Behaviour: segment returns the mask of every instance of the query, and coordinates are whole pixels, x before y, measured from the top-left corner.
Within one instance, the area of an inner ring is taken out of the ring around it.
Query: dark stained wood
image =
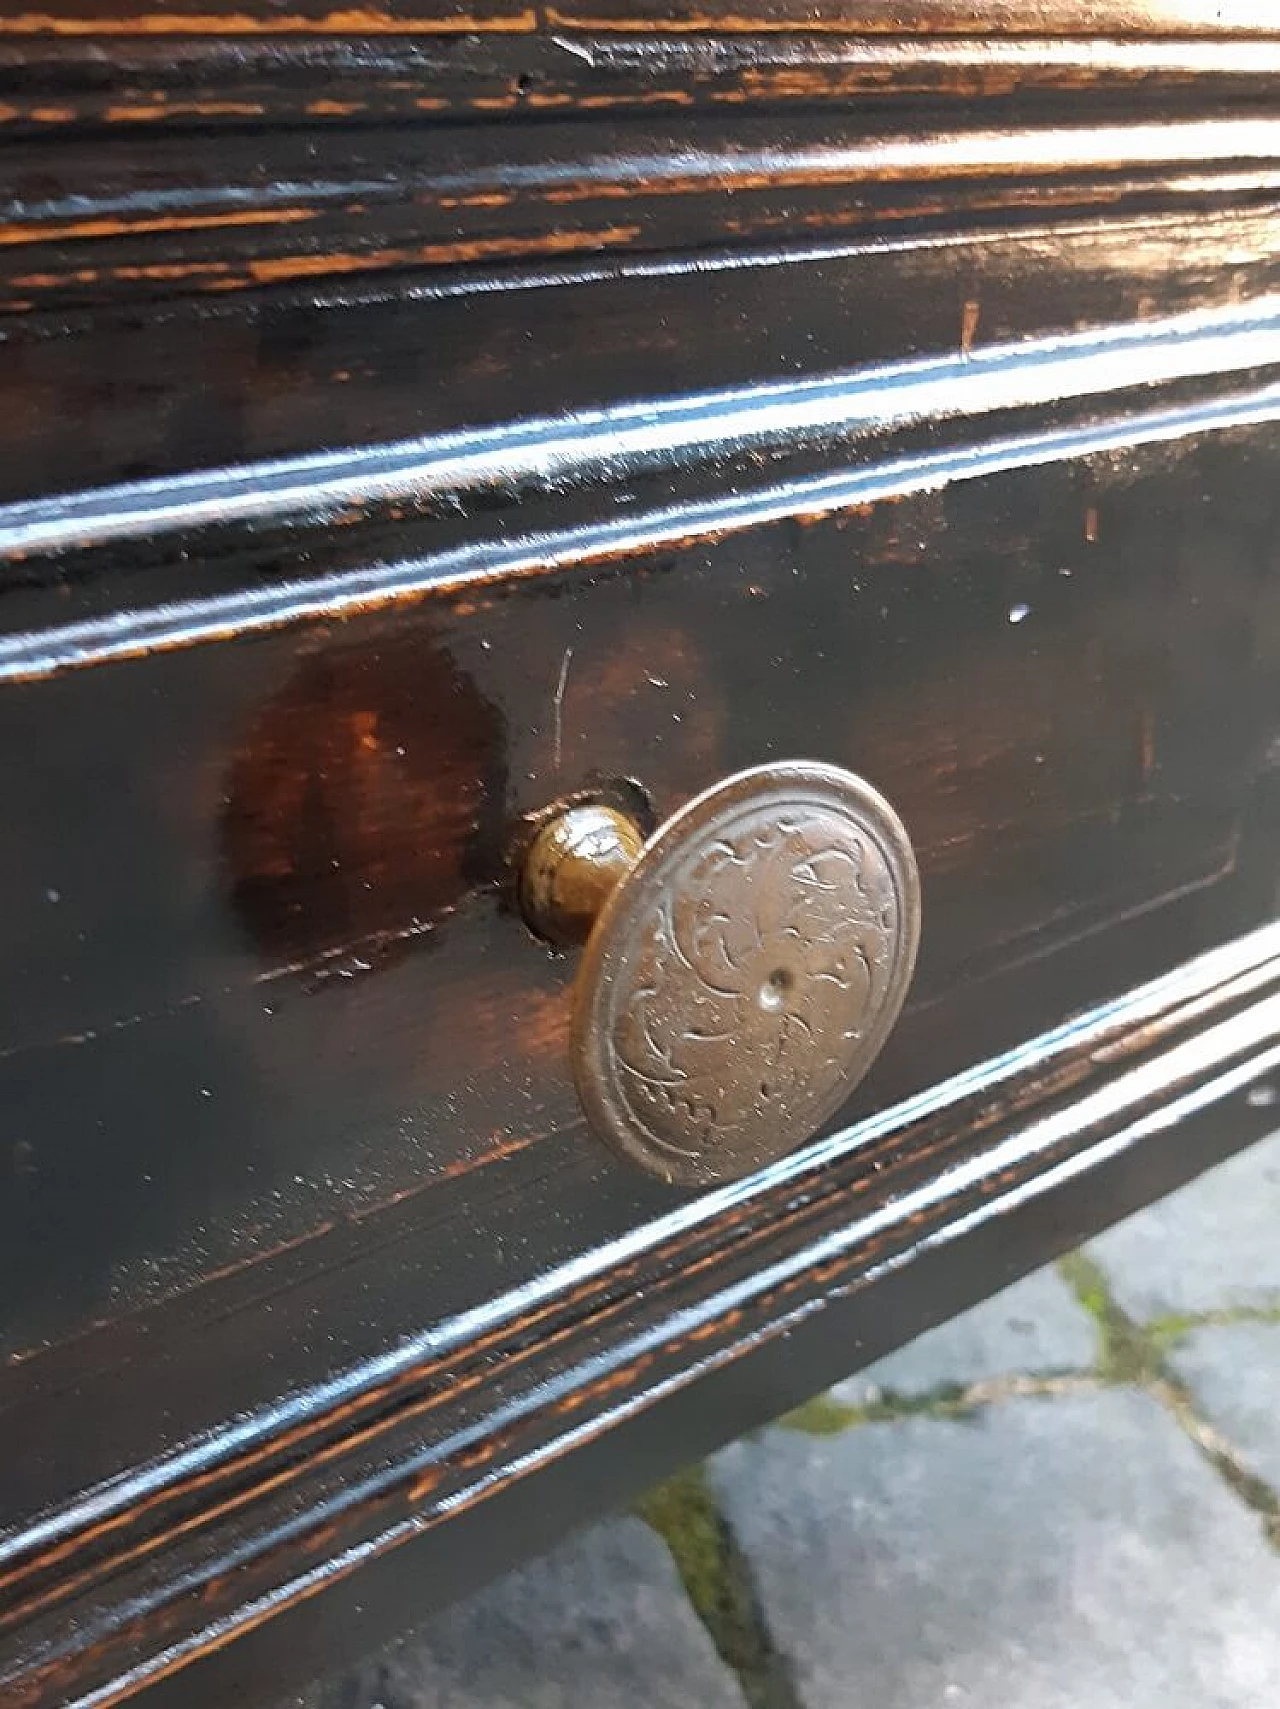
[[[690,1383],[663,1395],[651,1408],[618,1408],[609,1428],[574,1441],[571,1452],[542,1460],[535,1470],[503,1490],[501,1500],[471,1504],[450,1523],[365,1560],[345,1586],[292,1605],[159,1682],[148,1701],[167,1709],[294,1687],[302,1673],[324,1675],[355,1654],[373,1651],[422,1620],[423,1594],[462,1597],[493,1573],[493,1563],[539,1553],[561,1539],[583,1511],[614,1512],[671,1470],[721,1446],[728,1435],[762,1427],[830,1382],[835,1347],[845,1363],[873,1359],[1097,1231],[1099,1216],[1123,1217],[1267,1132],[1271,1121],[1248,1103],[1247,1094],[1184,1115],[1172,1130],[1149,1136],[1046,1195],[1006,1205],[1000,1218],[976,1222],[960,1238],[920,1253],[907,1268],[881,1272],[873,1289],[828,1294],[821,1309],[795,1318],[779,1336],[747,1338],[725,1362],[707,1360]],[[340,1603],[344,1618],[335,1624],[334,1603]]]
[[[1156,37],[1167,34],[1274,36],[1278,29],[1266,0],[1035,0],[1029,5],[1013,0],[852,0],[776,0],[754,7],[737,0],[716,0],[696,7],[669,0],[573,0],[546,9],[551,28],[567,25],[635,30],[644,26],[688,32],[804,29],[817,31],[884,33],[927,32],[1005,36],[1048,34]]]
[[[16,5],[0,21],[0,35],[126,38],[181,35],[270,36],[350,34],[355,30],[364,35],[501,31],[528,31],[536,27],[537,13],[532,7],[492,0],[463,5],[447,0],[362,0],[358,7],[346,7],[327,0],[261,0],[256,5],[242,0],[166,0],[162,5],[135,5],[132,0],[46,0],[46,4]]]
[[[1269,109],[1220,117],[1133,119],[1121,124],[1035,123],[1014,131],[969,126],[921,134],[795,116],[783,122],[707,117],[694,148],[677,128],[628,125],[625,146],[603,134],[592,150],[578,127],[541,125],[513,151],[510,129],[474,127],[457,132],[282,132],[273,144],[269,175],[255,135],[179,137],[158,154],[148,138],[121,138],[104,155],[100,143],[36,143],[21,149],[18,181],[0,204],[0,308],[18,313],[138,296],[156,297],[347,280],[412,267],[437,268],[773,241],[783,232],[804,232],[812,243],[914,229],[921,223],[1025,220],[1028,196],[1041,214],[1076,215],[1122,203],[1131,212],[1172,209],[1220,190],[1234,202],[1274,196],[1280,159],[1280,123]]]
[[[521,276],[519,290],[499,290],[503,275],[397,275],[391,288],[356,295],[347,288],[317,303],[293,290],[14,318],[5,349],[15,408],[0,420],[0,496],[16,499],[308,452],[323,420],[325,446],[369,445],[511,420],[511,414],[577,412],[684,387],[728,387],[864,368],[911,354],[960,354],[967,325],[970,352],[1039,335],[1083,331],[1267,298],[1280,278],[1272,243],[1277,204],[1222,208],[1217,197],[1209,211],[1089,217],[1066,238],[1043,222],[966,234],[937,229],[849,246],[819,246],[799,258],[777,247],[648,262],[635,258]],[[32,577],[29,564],[0,583],[0,616],[11,609]],[[680,333],[695,314],[701,327],[694,347]]]
[[[1280,778],[1280,332],[1276,21],[1256,5],[1118,4],[562,8],[225,4],[58,4],[0,18],[0,894],[0,1162],[0,1697],[17,1705],[265,1701],[404,1618],[394,1565],[412,1535],[438,1602],[652,1475],[875,1355],[1257,1134],[1268,1117],[1246,1094],[1280,1067],[1276,926]],[[925,936],[911,1001],[882,1059],[821,1144],[721,1194],[689,1197],[629,1173],[585,1133],[566,1064],[571,960],[532,937],[515,906],[512,857],[551,802],[604,798],[650,823],[731,770],[785,756],[833,760],[870,778],[907,821],[924,875]]]
[[[737,109],[788,108],[856,102],[892,108],[924,96],[996,112],[1039,111],[1056,96],[1071,95],[1070,116],[1079,122],[1082,104],[1102,110],[1121,93],[1130,111],[1142,112],[1177,99],[1220,116],[1226,103],[1267,102],[1280,61],[1280,42],[1273,36],[1078,37],[820,34],[626,34],[565,29],[533,35],[520,32],[287,35],[113,35],[108,50],[93,35],[6,36],[0,19],[0,132],[44,134],[106,128],[117,133],[191,126],[227,129],[257,124],[347,128],[386,121],[422,125],[445,118],[483,121]]]
[[[1263,36],[1280,34],[1262,0],[1038,0],[1035,5],[1017,6],[1010,0],[870,0],[852,5],[845,0],[778,0],[754,10],[734,3],[695,8],[656,0],[628,0],[626,7],[606,3],[549,7],[543,12],[516,4],[455,5],[452,0],[368,0],[354,12],[321,0],[177,0],[162,7],[140,7],[131,0],[56,0],[43,6],[20,6],[0,20],[0,33],[21,37],[38,35],[118,37],[223,33],[233,36],[468,33],[487,30],[508,31],[602,23],[634,30],[647,25],[682,31],[782,29],[835,30],[841,33],[927,31],[996,34],[1102,34],[1143,37],[1173,34]]]
[[[1047,946],[1231,870],[1243,792],[1260,760],[1258,713],[1276,657],[1258,651],[1259,596],[1273,567],[1272,434],[1131,454],[1118,481],[1102,462],[1011,473],[803,525],[787,521],[627,562],[609,575],[577,572],[440,595],[402,609],[102,665],[6,688],[12,754],[5,794],[22,835],[5,849],[0,883],[31,902],[0,925],[0,964],[25,995],[0,1036],[0,1091],[28,1134],[28,1174],[0,1212],[5,1292],[25,1303],[6,1326],[13,1353],[125,1301],[145,1301],[429,1184],[435,1174],[573,1120],[565,1041],[568,967],[533,942],[502,902],[507,844],[523,817],[591,781],[635,779],[661,816],[720,775],[793,752],[858,767],[897,803],[918,849],[930,917],[914,994],[924,1001],[1027,945]],[[64,1272],[41,1280],[73,1186],[84,1211]],[[92,841],[68,843],[66,802],[97,824]],[[767,717],[734,716],[761,680],[771,684]],[[513,1129],[512,1085],[535,1125]],[[176,1150],[168,1137],[177,1107],[188,1139]],[[604,1215],[592,1159],[585,1192]]]
[[[42,1550],[13,1546],[2,1551],[8,1620],[22,1634],[17,1666],[2,1676],[14,1704],[41,1704],[116,1676],[138,1685],[164,1677],[206,1648],[226,1617],[251,1632],[265,1614],[302,1604],[326,1578],[334,1581],[467,1511],[680,1390],[791,1334],[838,1300],[863,1297],[858,1324],[872,1354],[890,1338],[868,1313],[883,1278],[1021,1212],[1045,1193],[1061,1194],[1093,1166],[1117,1173],[1158,1129],[1162,1149],[1168,1113],[1210,1111],[1236,1144],[1265,1121],[1244,1094],[1280,1063],[1280,928],[1272,926],[1009,1057],[992,1063],[654,1224],[646,1241],[546,1279],[519,1303],[495,1302],[490,1318],[351,1375],[345,1389],[297,1395],[272,1424],[155,1467],[146,1490],[122,1484],[79,1515],[68,1513]],[[1037,1256],[1097,1223],[1098,1198],[1039,1234]],[[1188,1162],[1186,1153],[1163,1159],[1160,1181],[1168,1186]],[[907,1306],[913,1328],[944,1312],[936,1295],[933,1307]],[[540,1533],[553,1535],[560,1521],[549,1514]],[[1004,1276],[1026,1263],[1006,1254]]]

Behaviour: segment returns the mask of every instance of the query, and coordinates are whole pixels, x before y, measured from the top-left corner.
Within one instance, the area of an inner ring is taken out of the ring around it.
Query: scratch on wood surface
[[[980,303],[976,300],[965,300],[963,307],[961,337],[961,351],[963,356],[967,358],[971,351],[978,327],[980,315]]]
[[[573,647],[567,647],[562,660],[553,701],[554,761],[555,767],[559,770],[562,754],[562,708],[569,669],[573,654]]]

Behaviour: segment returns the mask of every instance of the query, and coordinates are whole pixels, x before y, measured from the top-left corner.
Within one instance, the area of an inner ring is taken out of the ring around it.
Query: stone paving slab
[[[603,1524],[441,1615],[378,1661],[324,1687],[304,1703],[304,1709],[592,1709],[744,1709],[744,1698],[686,1599],[667,1549],[647,1526],[632,1518]]]
[[[1088,1368],[1096,1362],[1099,1353],[1095,1324],[1057,1273],[1049,1268],[1032,1274],[956,1318],[944,1323],[835,1387],[834,1397],[844,1405],[863,1406],[885,1395],[912,1397],[950,1387],[963,1387],[1016,1374],[1042,1375]]]
[[[1280,1303],[1280,1133],[1225,1162],[1175,1194],[1111,1229],[1084,1249],[1104,1270],[1114,1298],[1130,1316],[1138,1319]]]
[[[1280,1492],[1280,1323],[1240,1323],[1199,1330],[1168,1355],[1168,1363],[1189,1388],[1198,1412],[1220,1430],[1243,1463]]]
[[[1154,1400],[1136,1390],[1009,1400],[966,1422],[915,1417],[817,1438],[779,1429],[726,1449],[711,1462],[710,1477],[752,1570],[769,1634],[787,1659],[803,1709],[929,1709],[952,1704],[1013,1709],[1275,1709],[1280,1699],[1280,1563],[1264,1541],[1259,1523]]]

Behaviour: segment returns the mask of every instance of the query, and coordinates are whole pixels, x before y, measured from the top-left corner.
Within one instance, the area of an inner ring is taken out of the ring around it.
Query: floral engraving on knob
[[[899,1008],[915,945],[915,874],[903,833],[887,809],[885,822],[839,798],[796,799],[794,783],[782,801],[770,789],[733,801],[693,826],[626,883],[615,917],[605,925],[611,940],[591,1007],[589,1063],[595,1089],[578,1078],[586,1106],[612,1128],[611,1137],[652,1171],[683,1182],[723,1179],[757,1166],[808,1138],[836,1109],[869,1066]]]
[[[656,1144],[689,1151],[690,1143],[731,1146],[762,1122],[809,1131],[812,1107],[825,1101],[825,1088],[844,1079],[887,982],[896,934],[897,901],[892,875],[880,850],[829,813],[813,810],[764,823],[750,823],[698,855],[680,876],[679,889],[652,909],[632,959],[632,991],[617,1013],[609,1042],[620,1096],[631,1118]]]

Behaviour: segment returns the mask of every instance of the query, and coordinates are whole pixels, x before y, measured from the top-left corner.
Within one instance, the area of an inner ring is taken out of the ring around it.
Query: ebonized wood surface
[[[1247,1089],[1276,1068],[1280,628],[1280,24],[1246,1],[731,7],[365,5],[52,3],[0,16],[0,943],[0,1357],[0,1698],[19,1706],[263,1699],[378,1640],[407,1614],[399,1563],[442,1600],[663,1471],[874,1356],[1259,1133]],[[799,755],[865,774],[904,816],[921,862],[926,920],[913,996],[885,1054],[825,1141],[734,1189],[691,1197],[640,1179],[588,1139],[567,1074],[569,960],[533,940],[511,906],[511,851],[548,803],[591,790],[656,819],[735,768]]]

